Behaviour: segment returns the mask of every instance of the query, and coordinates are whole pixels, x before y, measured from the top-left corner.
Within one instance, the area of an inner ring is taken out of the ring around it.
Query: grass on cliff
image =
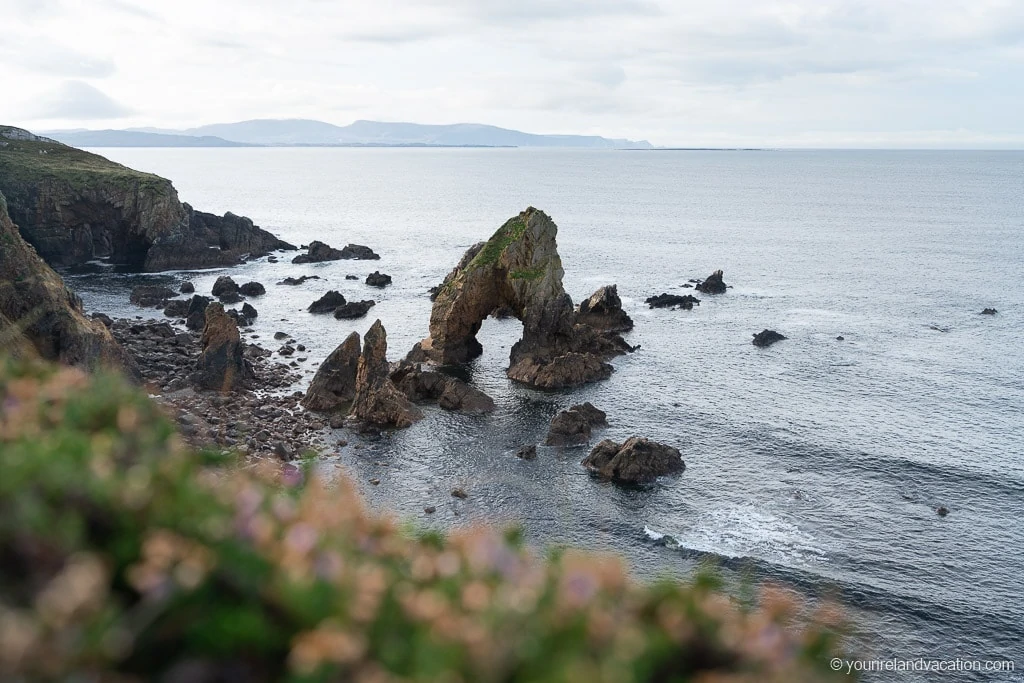
[[[577,681],[600,682],[716,680],[745,681],[815,681],[835,678],[826,665],[837,645],[828,619],[794,620],[793,604],[769,592],[757,607],[745,607],[727,598],[706,575],[690,583],[634,584],[616,560],[567,550],[541,561],[524,548],[517,533],[478,528],[445,534],[411,531],[391,518],[367,512],[349,482],[331,488],[296,467],[272,472],[186,449],[153,402],[118,377],[0,360],[0,680],[186,681]]]
[[[476,268],[495,264],[509,245],[523,236],[527,228],[526,220],[517,216],[509,220],[493,234],[482,249],[470,263],[468,268]]]
[[[164,193],[171,188],[170,181],[153,174],[137,171],[111,161],[101,156],[59,143],[0,138],[0,188],[5,188],[12,196],[28,185],[34,185],[45,179],[67,182],[77,190],[86,189],[101,181],[111,182],[118,186],[132,187]]]

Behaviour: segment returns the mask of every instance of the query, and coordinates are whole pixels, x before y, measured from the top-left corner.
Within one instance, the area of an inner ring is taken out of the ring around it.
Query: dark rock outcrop
[[[229,276],[219,276],[213,286],[211,292],[214,297],[222,297],[222,296],[239,292],[239,287],[235,281]]]
[[[720,294],[725,293],[727,286],[723,280],[723,270],[717,270],[703,281],[695,285],[696,290],[706,294]]]
[[[320,241],[314,241],[308,245],[306,254],[300,254],[292,259],[292,263],[298,264],[316,263],[343,259],[342,250],[335,249]]]
[[[146,308],[161,308],[166,305],[168,300],[173,298],[178,295],[173,290],[162,286],[142,285],[133,288],[130,294],[130,302],[135,305]]]
[[[361,354],[359,333],[352,332],[327,358],[319,368],[301,402],[306,409],[317,411],[334,411],[351,402],[355,396],[356,378],[358,363]]]
[[[700,305],[700,300],[691,295],[677,295],[662,293],[662,294],[650,297],[644,301],[649,305],[649,308],[680,308],[684,310],[692,310],[694,305]]]
[[[375,304],[376,302],[372,300],[363,300],[356,302],[348,302],[338,307],[334,311],[334,317],[337,319],[356,319],[364,317]]]
[[[206,322],[206,309],[212,300],[207,297],[196,295],[189,300],[189,305],[186,316],[186,327],[191,330],[198,331],[204,329]]]
[[[333,313],[337,308],[346,304],[346,299],[341,293],[335,290],[331,290],[309,306],[307,310],[311,313],[316,314]]]
[[[542,212],[532,207],[508,221],[486,242],[472,246],[438,289],[430,320],[430,336],[415,346],[408,358],[414,362],[427,360],[443,364],[463,363],[479,355],[483,351],[476,337],[483,321],[497,308],[506,305],[523,324],[523,337],[512,349],[508,374],[510,378],[538,388],[553,389],[581,384],[609,377],[613,368],[604,360],[632,348],[619,337],[610,333],[601,334],[589,326],[577,323],[573,305],[562,284],[563,271],[556,243],[557,226]]]
[[[280,282],[276,283],[279,285],[286,285],[293,286],[300,285],[309,280],[317,280],[321,279],[319,276],[313,275],[311,276],[302,276],[298,278],[290,277],[286,278]]]
[[[85,317],[80,300],[22,237],[17,226],[10,220],[4,195],[0,193],[0,349],[16,357],[34,356],[88,369],[103,367],[120,369],[133,376],[137,375],[135,364],[114,339],[100,315],[93,319]]]
[[[379,260],[380,256],[367,246],[352,244],[347,244],[341,251],[341,259],[370,260]]]
[[[258,316],[258,311],[248,303],[245,303],[240,310],[230,310],[226,312],[231,316],[239,327],[247,327],[252,325]]]
[[[998,311],[994,308],[984,308],[981,313],[983,315],[995,315]]]
[[[560,411],[551,422],[545,444],[549,446],[570,446],[583,444],[590,440],[593,427],[606,425],[606,414],[588,402],[583,404],[574,406],[567,410]]]
[[[627,313],[622,308],[622,302],[617,293],[617,284],[603,286],[579,305],[576,321],[598,330],[613,332],[626,332],[633,329],[634,323]]]
[[[254,281],[252,282],[247,282],[239,287],[239,292],[245,296],[261,296],[267,293],[263,284]]]
[[[235,321],[225,311],[221,303],[210,303],[205,312],[206,321],[202,337],[202,349],[193,378],[194,383],[201,389],[229,392],[244,388],[245,384],[253,378],[252,367],[244,357],[244,347]]]
[[[195,292],[194,284],[190,281],[184,281],[180,287],[179,291],[183,294],[191,294]]]
[[[366,281],[365,281],[367,285],[375,287],[382,288],[392,284],[392,279],[390,275],[384,274],[376,271],[367,276]]]
[[[190,300],[186,299],[175,299],[167,302],[163,312],[165,316],[173,318],[185,318],[187,317],[190,304]]]
[[[363,425],[369,427],[390,427],[405,428],[422,419],[423,415],[395,385],[390,376],[390,368],[387,359],[387,345],[386,332],[380,320],[377,320],[366,333],[362,352],[358,363],[356,381],[356,390],[351,413]]]
[[[421,365],[403,361],[391,374],[392,382],[413,402],[436,401],[440,407],[446,410],[473,413],[486,413],[493,412],[495,408],[494,401],[488,395],[458,379],[438,372],[423,370]]]
[[[767,347],[779,341],[787,339],[788,338],[773,330],[766,329],[761,332],[754,334],[752,342],[754,346],[763,347]]]
[[[654,483],[658,477],[682,473],[685,469],[685,464],[678,449],[652,441],[645,438],[633,437],[621,444],[608,440],[601,441],[582,462],[581,464],[597,476],[623,484],[646,485]]]

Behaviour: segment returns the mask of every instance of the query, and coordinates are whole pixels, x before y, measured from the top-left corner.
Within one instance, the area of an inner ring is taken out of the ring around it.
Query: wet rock
[[[105,314],[98,312],[93,312],[90,317],[95,320],[100,322],[108,329],[113,325],[113,321],[110,317]]]
[[[375,304],[374,300],[364,300],[355,302],[348,302],[343,305],[337,307],[334,311],[334,317],[337,319],[356,319],[364,317]]]
[[[415,402],[436,401],[441,408],[447,410],[481,414],[495,411],[494,401],[483,392],[456,378],[437,372],[423,370],[421,365],[403,361],[391,374],[391,378],[397,388],[410,400]]]
[[[375,287],[382,288],[392,284],[392,279],[390,275],[384,274],[377,271],[367,276],[366,281],[367,285]]]
[[[380,256],[375,253],[372,249],[366,246],[353,244],[347,244],[341,251],[341,259],[347,259],[370,260],[379,260]]]
[[[190,300],[186,299],[174,299],[167,302],[166,306],[163,311],[163,314],[168,317],[175,318],[185,318],[187,317],[190,304]]]
[[[244,284],[239,287],[239,291],[242,295],[249,296],[261,296],[267,293],[263,284],[253,281]]]
[[[182,283],[178,291],[183,294],[191,294],[195,292],[194,284],[190,281],[186,281]]]
[[[337,308],[346,305],[346,299],[341,293],[335,290],[331,290],[309,306],[307,310],[311,313],[318,314],[333,313]]]
[[[535,444],[529,444],[518,449],[515,454],[517,458],[525,460],[534,460],[537,456],[537,448]]]
[[[603,360],[631,349],[621,338],[611,339],[613,333],[600,333],[587,325],[576,324],[574,307],[562,284],[563,272],[556,244],[557,226],[543,212],[531,207],[505,223],[488,241],[472,246],[438,288],[430,319],[430,336],[416,345],[407,358],[413,362],[429,361],[442,364],[465,363],[483,351],[476,337],[483,320],[500,306],[507,306],[523,324],[523,338],[512,347],[508,377],[537,388],[555,389],[607,378],[613,368]]]
[[[606,414],[588,402],[583,404],[574,406],[567,410],[560,411],[551,422],[545,445],[559,447],[578,445],[585,443],[590,439],[593,427],[606,425]]]
[[[236,324],[219,303],[211,303],[206,310],[206,322],[202,337],[202,350],[193,379],[194,383],[203,389],[227,392],[243,388],[247,381],[254,377],[251,365],[245,360],[243,354],[244,350]]]
[[[227,292],[217,297],[219,301],[223,304],[234,304],[239,303],[244,300],[240,293],[236,291],[232,292]]]
[[[723,280],[723,270],[717,270],[703,281],[695,285],[696,290],[706,294],[720,294],[725,293],[727,287]]]
[[[289,338],[290,335],[281,331],[278,331],[274,333],[274,339],[279,341],[282,340]]]
[[[359,334],[353,331],[325,360],[317,371],[301,402],[306,409],[317,411],[334,411],[354,400],[356,390],[356,376],[361,351]]]
[[[134,287],[130,294],[130,302],[138,306],[146,308],[162,308],[169,299],[173,299],[177,294],[172,290],[163,286],[142,285]]]
[[[937,508],[936,512],[940,517],[944,517],[948,515],[949,514],[949,510],[946,506],[941,506]]]
[[[352,413],[359,422],[365,426],[394,427],[402,428],[410,426],[424,416],[395,385],[391,380],[387,358],[387,345],[386,332],[380,320],[377,320],[366,333],[362,352],[357,367],[356,390],[353,402]]]
[[[994,308],[984,308],[982,312],[980,313],[983,315],[995,315],[998,311]]]
[[[753,335],[753,345],[760,347],[768,347],[777,342],[788,338],[773,330],[766,329],[761,332]]]
[[[313,241],[307,248],[307,253],[299,255],[292,259],[292,263],[299,264],[313,263],[339,260],[343,258],[341,250],[335,249],[324,243],[319,241]]]
[[[277,283],[279,285],[295,286],[300,285],[309,280],[317,280],[321,279],[319,276],[314,275],[310,276],[302,276],[298,278],[289,277]]]
[[[345,275],[345,280],[354,281],[358,281],[359,277],[355,275],[347,274],[349,275]]]
[[[211,291],[212,295],[218,298],[228,294],[237,294],[239,291],[239,287],[235,281],[229,276],[219,276],[215,282]]]
[[[644,301],[649,305],[649,308],[680,308],[684,310],[692,310],[693,306],[700,304],[700,300],[691,295],[677,295],[662,293],[662,294],[650,297]]]
[[[612,284],[602,287],[579,305],[576,321],[598,330],[617,332],[625,332],[633,329],[634,323],[622,308],[622,302],[617,293],[617,285]]]
[[[206,322],[205,312],[212,299],[199,295],[195,295],[189,301],[189,307],[187,311],[186,322],[186,328],[197,331],[203,329]]]
[[[241,309],[241,313],[244,318],[250,322],[246,324],[251,325],[253,321],[255,321],[258,316],[258,312],[250,303],[245,303]]]
[[[285,357],[290,357],[294,355],[295,351],[294,347],[287,345],[283,345],[278,351],[278,355]]]
[[[466,499],[469,497],[467,492],[461,487],[456,487],[451,491],[451,495],[456,498],[462,499]]]
[[[646,485],[654,483],[658,477],[682,473],[685,469],[685,464],[678,449],[640,437],[633,437],[621,444],[608,440],[604,440],[596,446],[581,464],[597,476],[623,484]]]
[[[436,507],[434,506],[426,506],[423,511],[427,514],[434,514],[436,511]]]
[[[836,339],[838,341],[844,341],[845,339],[846,338],[841,335],[839,336],[837,336]]]

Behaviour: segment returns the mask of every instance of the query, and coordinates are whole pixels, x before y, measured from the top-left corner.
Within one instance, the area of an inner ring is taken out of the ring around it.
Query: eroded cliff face
[[[43,358],[89,369],[103,366],[117,368],[136,374],[134,364],[101,322],[86,318],[79,299],[63,283],[61,279],[22,238],[17,227],[10,219],[4,194],[0,194],[0,349],[20,357],[37,355]]]
[[[599,331],[578,321],[571,299],[562,286],[563,271],[556,244],[557,226],[544,212],[531,207],[504,224],[486,243],[474,245],[438,289],[430,318],[430,336],[418,344],[408,356],[414,362],[427,360],[444,364],[463,363],[481,354],[482,348],[475,337],[482,323],[493,310],[504,307],[523,323],[523,337],[512,349],[508,374],[509,378],[540,388],[551,389],[572,386],[608,377],[613,370],[605,359],[631,349],[621,338],[610,332]]]
[[[278,249],[295,248],[252,224],[251,220],[228,213],[223,217],[198,212],[180,201],[170,181],[155,175],[138,172],[100,157],[15,128],[0,127],[0,190],[7,196],[10,215],[27,241],[53,267],[81,264],[97,258],[109,258],[114,262],[149,271],[235,265],[246,257],[258,257]]]

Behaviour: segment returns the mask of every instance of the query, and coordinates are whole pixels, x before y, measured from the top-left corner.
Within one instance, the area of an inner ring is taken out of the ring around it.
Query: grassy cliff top
[[[65,181],[77,188],[94,185],[100,182],[112,182],[116,184],[131,184],[159,191],[171,190],[171,182],[156,175],[134,170],[98,155],[34,135],[24,130],[8,126],[0,126],[0,188],[11,195],[28,185],[34,185],[45,180]]]

